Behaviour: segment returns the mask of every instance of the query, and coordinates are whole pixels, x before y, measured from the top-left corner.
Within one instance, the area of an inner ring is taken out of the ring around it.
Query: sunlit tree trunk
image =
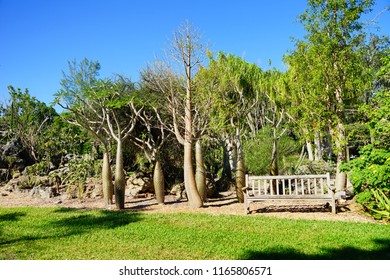
[[[153,180],[154,187],[155,191],[156,199],[158,204],[164,204],[165,198],[164,179],[164,177],[160,162],[159,160],[156,160],[154,171]]]
[[[245,186],[245,166],[243,154],[240,145],[238,148],[236,172],[236,194],[239,202],[242,203],[244,202],[244,198],[243,189]]]
[[[123,160],[122,140],[118,138],[117,143],[116,159],[115,172],[115,180],[114,185],[115,197],[115,201],[117,209],[124,209],[125,207],[125,184],[126,186],[125,178]]]
[[[202,200],[204,203],[207,199],[207,191],[206,180],[206,176],[203,157],[202,149],[200,140],[197,140],[195,147],[196,172],[195,176],[197,189]]]
[[[112,204],[113,189],[112,174],[109,159],[109,155],[108,151],[104,150],[103,155],[102,177],[103,192],[103,196],[106,207]]]

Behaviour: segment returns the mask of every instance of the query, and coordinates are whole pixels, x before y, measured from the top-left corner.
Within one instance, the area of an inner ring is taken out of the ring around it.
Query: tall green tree
[[[103,164],[102,169],[103,189],[104,201],[107,207],[112,204],[113,187],[111,170],[110,165],[110,150],[111,138],[105,129],[106,115],[103,109],[103,100],[92,92],[90,88],[97,87],[100,65],[98,61],[91,61],[87,59],[83,59],[79,64],[76,60],[68,62],[68,71],[63,73],[63,78],[60,83],[61,89],[55,94],[56,98],[53,102],[57,104],[70,113],[64,116],[66,121],[80,127],[90,134],[91,136],[102,144],[103,148]]]
[[[242,189],[245,184],[245,167],[242,149],[242,136],[244,132],[249,130],[248,121],[249,119],[253,121],[250,111],[258,105],[256,92],[257,84],[261,74],[261,70],[257,65],[248,63],[240,58],[230,54],[218,53],[216,58],[210,57],[210,62],[207,68],[203,68],[197,75],[199,90],[202,94],[201,101],[210,98],[210,106],[209,113],[210,117],[209,124],[210,129],[213,133],[222,137],[222,142],[229,142],[231,147],[235,147],[235,165],[231,168],[236,170],[236,190],[239,201],[243,201]],[[224,160],[228,160],[227,155]]]
[[[370,0],[309,0],[307,10],[299,17],[307,32],[306,38],[304,42],[297,41],[297,50],[292,52],[292,56],[304,56],[304,60],[295,60],[301,69],[307,65],[305,69],[307,74],[304,78],[310,87],[300,92],[305,105],[314,110],[324,122],[332,138],[333,149],[337,160],[337,189],[344,189],[346,182],[345,174],[340,172],[340,165],[347,160],[347,142],[345,130],[345,125],[347,121],[347,112],[352,109],[364,99],[364,93],[370,85],[369,81],[372,77],[366,72],[366,66],[362,61],[361,50],[366,44],[367,35],[360,20],[361,16],[370,11],[374,1]],[[296,79],[302,78],[297,75]],[[321,112],[316,108],[321,108]]]
[[[142,72],[141,76],[144,84],[150,89],[163,95],[166,100],[166,105],[171,114],[171,124],[166,123],[173,131],[177,139],[184,147],[184,161],[183,165],[184,177],[184,183],[190,207],[195,208],[203,207],[203,202],[197,189],[193,165],[193,157],[194,135],[196,135],[194,124],[194,95],[197,93],[194,85],[194,78],[205,58],[206,50],[202,42],[202,37],[199,31],[188,22],[183,24],[174,32],[169,51],[170,57],[163,61],[157,61]]]

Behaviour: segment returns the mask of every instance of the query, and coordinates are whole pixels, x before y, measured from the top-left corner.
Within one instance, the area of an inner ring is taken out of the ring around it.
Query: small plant
[[[39,185],[40,184],[40,180],[37,179],[37,177],[29,175],[28,176],[24,176],[20,183],[19,189],[23,189],[21,190],[27,189],[31,189]]]
[[[41,161],[30,166],[26,167],[26,170],[28,175],[37,176],[46,176],[49,171],[50,167],[47,161]]]
[[[368,208],[373,212],[375,218],[380,219],[390,220],[390,199],[388,195],[386,195],[384,191],[380,190],[371,189],[371,192],[376,203]]]

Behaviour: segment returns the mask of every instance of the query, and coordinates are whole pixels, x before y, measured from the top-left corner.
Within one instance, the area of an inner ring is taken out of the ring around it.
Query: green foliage
[[[93,159],[87,158],[88,159],[84,159],[78,160],[80,159],[74,159],[69,162],[69,171],[73,173],[71,177],[71,181],[81,183],[85,182],[87,178],[95,176],[96,170],[95,171],[94,161]]]
[[[361,149],[359,157],[342,166],[343,170],[349,172],[350,178],[357,195],[356,200],[363,205],[377,218],[389,218],[388,207],[388,191],[390,188],[390,126],[389,118],[390,114],[390,92],[386,86],[381,91],[377,93],[370,103],[361,107],[361,111],[366,115],[369,121],[370,133],[373,143],[365,146]],[[378,74],[379,81],[390,74],[390,59],[386,57],[383,61],[383,66]]]
[[[376,214],[373,216],[382,219],[390,220],[390,198],[388,189],[387,191],[387,195],[384,191],[371,189],[371,192],[375,199],[375,204],[369,209]]]
[[[20,184],[19,188],[23,190],[27,189],[28,190],[33,188],[39,185],[40,183],[40,181],[36,176],[32,175],[26,175],[28,176],[23,176],[21,180],[20,179]]]
[[[378,219],[390,221],[390,200],[389,193],[390,195],[389,189],[366,189],[356,195],[355,200],[363,206],[368,213],[372,215],[376,219]]]
[[[360,152],[360,156],[357,158],[352,160],[348,163],[342,165],[342,171],[349,172],[349,177],[357,193],[361,192],[368,188],[381,189],[390,187],[390,151],[388,150],[375,148],[373,145],[366,145]]]
[[[44,158],[44,151],[39,147],[45,142],[42,136],[50,126],[57,114],[53,108],[47,106],[42,102],[38,101],[35,97],[31,97],[27,88],[24,92],[9,85],[8,89],[11,97],[10,104],[2,108],[2,112],[0,115],[0,123],[6,123],[9,138],[18,139],[22,145],[23,149],[28,152],[31,161],[37,162]]]
[[[49,163],[46,161],[41,161],[30,166],[26,167],[27,174],[31,176],[44,176],[48,174],[50,167]]]
[[[272,132],[272,127],[266,127],[259,131],[259,132],[254,139],[249,139],[245,140],[243,145],[244,147],[245,163],[247,168],[250,173],[258,175],[262,175],[269,174],[270,170],[271,162],[272,147],[273,143]],[[290,157],[293,159],[297,157],[291,157],[299,152],[299,143],[287,135],[283,135],[278,141],[278,153],[279,155],[278,159],[278,163],[282,172],[281,173],[290,167],[291,162],[289,162]]]

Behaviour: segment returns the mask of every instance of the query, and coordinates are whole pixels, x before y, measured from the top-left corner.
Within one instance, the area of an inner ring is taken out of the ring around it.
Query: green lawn
[[[113,259],[119,260],[124,259],[241,259],[390,259],[390,225],[359,223],[281,219],[257,216],[232,216],[226,215],[218,216],[203,214],[149,214],[96,210],[91,211],[62,208],[0,208],[0,259],[75,259],[96,259],[100,260]]]

